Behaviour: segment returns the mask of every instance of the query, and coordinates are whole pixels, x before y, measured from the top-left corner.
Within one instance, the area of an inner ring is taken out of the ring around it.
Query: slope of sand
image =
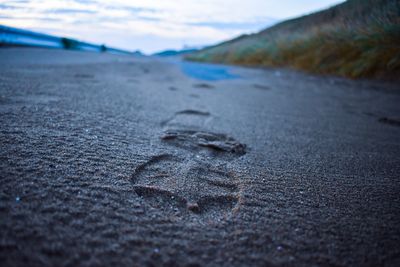
[[[400,264],[400,154],[400,95],[394,84],[312,76],[285,70],[230,68],[231,79],[208,81],[189,77],[181,70],[182,64],[155,58],[143,58],[39,49],[2,49],[0,55],[0,266],[7,266],[278,266],[395,266]]]

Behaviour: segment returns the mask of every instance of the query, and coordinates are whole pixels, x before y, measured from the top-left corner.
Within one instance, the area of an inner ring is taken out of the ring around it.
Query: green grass
[[[332,8],[306,16],[280,23],[257,34],[244,36],[200,51],[185,57],[190,60],[247,65],[289,67],[315,73],[340,75],[353,78],[371,77],[394,78],[400,77],[400,0],[351,0]]]

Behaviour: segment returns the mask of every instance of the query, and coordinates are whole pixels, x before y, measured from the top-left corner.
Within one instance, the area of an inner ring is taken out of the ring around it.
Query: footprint
[[[378,121],[382,123],[388,124],[394,126],[400,127],[400,120],[386,117],[383,117],[378,120]]]
[[[215,88],[213,85],[205,83],[197,83],[199,84],[194,84],[193,86],[194,88],[207,89],[211,89]]]
[[[171,91],[176,91],[179,89],[173,86],[170,86],[168,89]]]
[[[186,109],[188,110],[183,110],[175,113],[172,117],[166,120],[161,123],[162,126],[167,126],[170,128],[189,128],[187,127],[197,128],[205,126],[212,118],[210,113],[209,112],[190,109]]]
[[[219,134],[210,132],[191,130],[166,130],[161,137],[161,139],[174,145],[191,151],[197,151],[202,149],[206,149],[212,152],[217,153],[224,153],[229,155],[238,156],[244,155],[246,152],[246,145],[243,144],[231,137],[223,134]]]
[[[188,115],[192,115],[205,116],[210,116],[210,114],[211,113],[202,111],[187,109],[189,110],[186,110],[180,111],[175,114],[180,115],[184,114]]]
[[[237,179],[233,173],[215,169],[208,164],[197,160],[184,160],[178,157],[171,155],[160,155],[151,158],[135,170],[132,176],[132,180],[135,192],[146,200],[150,206],[164,211],[168,213],[172,213],[182,218],[191,218],[208,220],[213,219],[220,219],[229,215],[233,212],[238,205],[240,197],[240,191],[238,185]]]
[[[156,182],[158,178],[167,177],[171,176],[170,170],[172,170],[179,160],[179,159],[170,155],[166,155],[161,155],[155,156],[143,164],[138,166],[133,174],[134,182],[137,183],[136,179],[140,180],[141,176],[145,174],[147,182],[151,185],[152,181]],[[145,172],[150,171],[154,175],[151,175]]]
[[[94,75],[88,74],[75,74],[74,76],[75,78],[84,79],[90,79],[94,78]]]
[[[193,98],[200,98],[200,96],[196,94],[190,94],[189,96]]]
[[[257,84],[254,84],[253,87],[257,89],[266,90],[270,90],[271,88],[269,86]]]

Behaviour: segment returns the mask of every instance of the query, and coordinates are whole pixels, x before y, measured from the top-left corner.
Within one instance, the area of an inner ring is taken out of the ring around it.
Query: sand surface
[[[400,94],[396,84],[314,76],[281,69],[256,69],[218,66],[218,73],[213,79],[203,80],[189,74],[199,69],[174,60],[40,49],[1,49],[0,58],[0,266],[400,266]],[[229,77],[223,79],[225,71]]]

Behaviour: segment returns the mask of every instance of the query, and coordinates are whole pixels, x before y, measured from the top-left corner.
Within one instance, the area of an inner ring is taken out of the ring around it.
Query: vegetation
[[[367,77],[400,78],[400,0],[349,0],[344,3],[323,11],[302,17],[286,21],[253,35],[245,35],[230,41],[211,47],[206,48],[185,57],[190,60],[235,64],[288,67],[323,74],[336,74],[353,78]]]

